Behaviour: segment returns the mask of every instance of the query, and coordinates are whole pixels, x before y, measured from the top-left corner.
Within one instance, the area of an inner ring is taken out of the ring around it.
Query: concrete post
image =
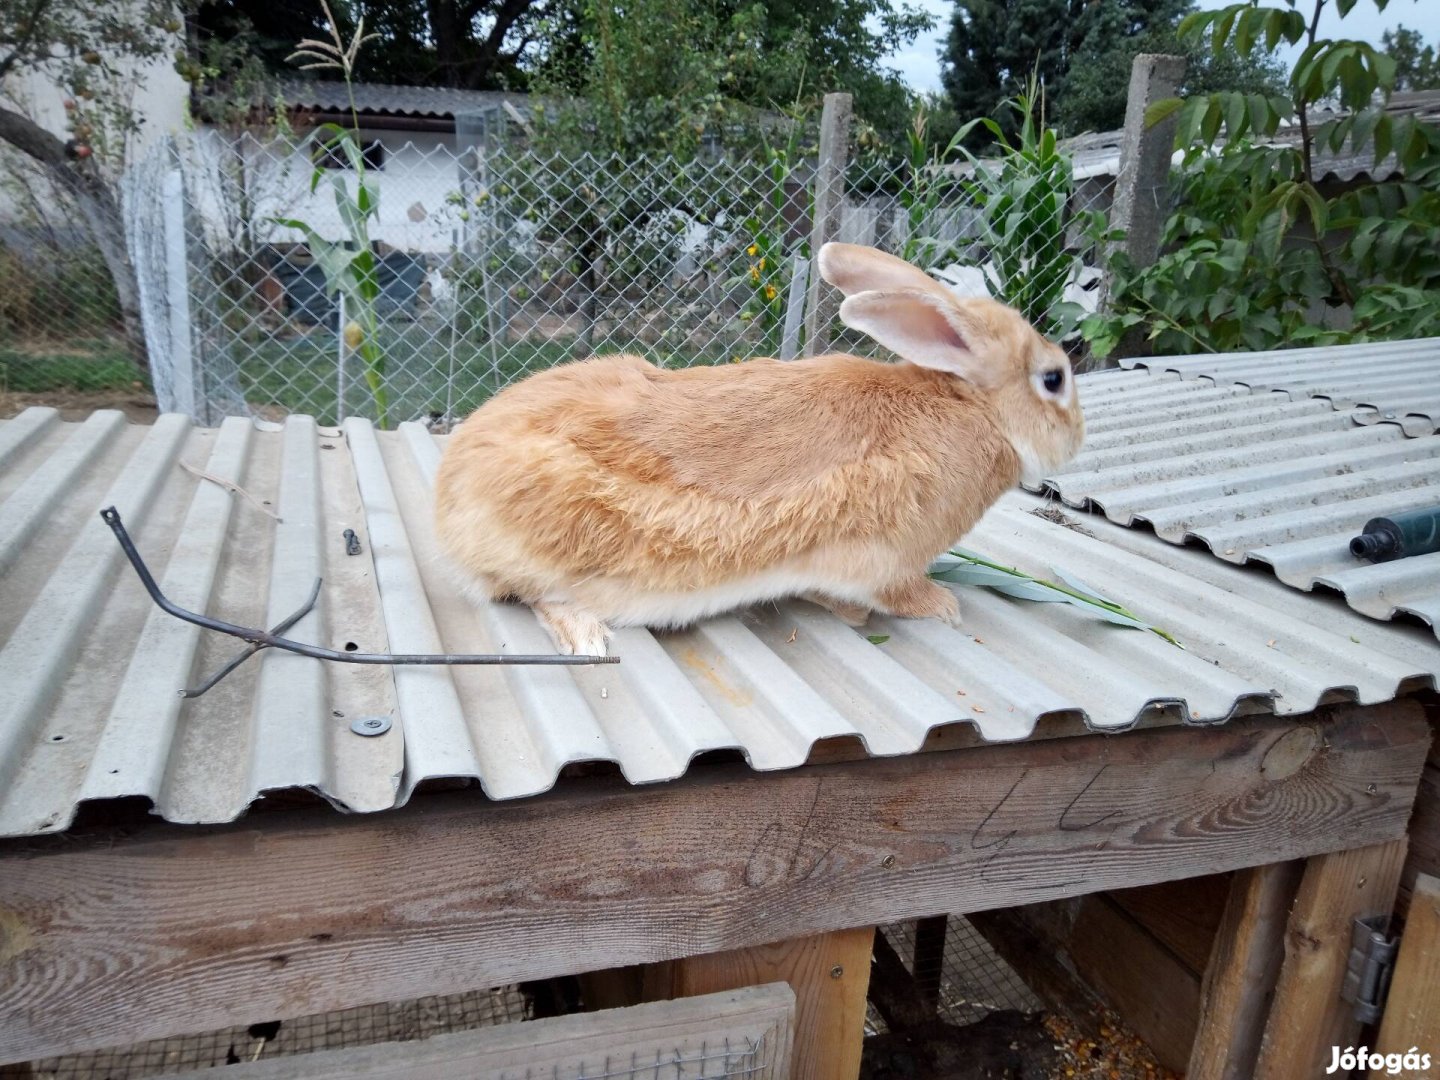
[[[1161,234],[1168,211],[1166,196],[1178,117],[1174,115],[1156,126],[1146,128],[1145,113],[1152,103],[1176,96],[1186,69],[1186,59],[1177,56],[1142,54],[1135,57],[1132,68],[1118,176],[1110,214],[1110,227],[1126,231],[1121,247],[1137,267],[1149,266],[1158,258]],[[1119,355],[1127,355],[1133,350],[1123,345],[1106,363],[1113,366]],[[1108,303],[1111,285],[1107,276],[1102,293],[1102,304]]]
[[[825,95],[821,122],[819,154],[815,184],[814,216],[810,246],[813,264],[823,244],[838,235],[842,210],[852,110],[851,94],[835,93]],[[836,316],[841,298],[838,292],[816,272],[811,275],[806,310],[804,355],[813,357],[830,349],[830,330]]]
[[[1186,59],[1175,56],[1140,54],[1133,63],[1117,184],[1111,215],[1111,226],[1126,229],[1125,251],[1139,267],[1153,263],[1158,256],[1160,236],[1168,209],[1165,200],[1178,115],[1148,129],[1145,125],[1145,112],[1153,103],[1175,96],[1186,69]]]

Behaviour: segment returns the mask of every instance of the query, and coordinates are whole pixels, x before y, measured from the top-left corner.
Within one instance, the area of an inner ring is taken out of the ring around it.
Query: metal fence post
[[[190,281],[187,237],[185,223],[185,191],[183,175],[177,167],[165,172],[163,183],[163,217],[169,356],[171,367],[171,400],[159,402],[161,410],[182,412],[202,423],[209,423],[208,404],[201,392],[194,351],[190,310]],[[205,415],[201,415],[201,405],[205,405]]]
[[[842,211],[852,110],[851,94],[835,93],[825,95],[821,122],[819,152],[815,182],[814,216],[810,246],[812,260],[817,258],[822,245],[838,235]],[[838,310],[840,299],[837,292],[816,273],[811,274],[806,312],[806,335],[804,354],[810,357],[830,349],[830,331]]]
[[[1120,246],[1136,267],[1148,266],[1158,259],[1161,235],[1168,210],[1167,192],[1178,116],[1173,116],[1151,128],[1145,125],[1145,113],[1153,103],[1176,95],[1186,69],[1185,57],[1141,53],[1133,61],[1116,188],[1110,214],[1110,228],[1125,230],[1125,238]],[[1138,340],[1127,342],[1101,366],[1115,366],[1119,355],[1130,355],[1138,344]],[[1112,283],[1107,273],[1102,294],[1102,306],[1108,304]]]

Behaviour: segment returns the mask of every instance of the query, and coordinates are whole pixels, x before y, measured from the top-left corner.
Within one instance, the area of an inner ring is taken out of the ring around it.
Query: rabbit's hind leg
[[[808,591],[800,594],[800,598],[823,608],[829,611],[851,627],[863,626],[868,620],[871,610],[868,606],[844,601],[818,591]]]
[[[561,653],[569,655],[603,656],[607,654],[606,643],[612,632],[602,620],[587,609],[569,601],[542,601],[533,605],[533,609]]]

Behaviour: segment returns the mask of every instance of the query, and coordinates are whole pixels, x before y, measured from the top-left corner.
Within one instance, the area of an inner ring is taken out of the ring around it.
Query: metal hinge
[[[1341,991],[1341,1000],[1353,1004],[1355,1018],[1363,1024],[1374,1024],[1381,1016],[1390,985],[1399,939],[1387,937],[1388,916],[1378,915],[1363,919],[1357,918],[1354,922],[1346,973]]]

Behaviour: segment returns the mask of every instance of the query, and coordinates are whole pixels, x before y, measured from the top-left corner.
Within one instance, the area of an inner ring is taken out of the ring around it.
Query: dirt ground
[[[48,406],[58,408],[64,421],[81,421],[98,409],[117,409],[125,413],[131,423],[152,424],[158,415],[155,397],[139,389],[98,391],[50,391],[34,393],[19,393],[0,390],[0,419],[11,417],[31,406]]]

